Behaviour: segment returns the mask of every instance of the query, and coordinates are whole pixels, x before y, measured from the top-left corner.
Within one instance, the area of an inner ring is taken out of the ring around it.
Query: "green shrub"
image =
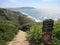
[[[32,26],[30,30],[30,31],[27,32],[27,39],[30,43],[32,45],[44,45],[41,43],[42,31],[42,24],[36,24]],[[52,32],[52,39],[50,43],[49,41],[49,45],[60,45],[60,23],[59,22],[55,22],[54,25],[54,30]]]
[[[53,34],[52,42],[51,45],[60,45],[60,21],[56,22],[54,24],[54,29],[52,34]]]
[[[30,30],[30,31],[27,32],[27,39],[30,43],[32,45],[41,45],[41,40],[42,32],[41,28],[42,30],[42,25],[41,24],[37,24],[37,25],[32,26]]]
[[[5,45],[7,41],[8,42],[10,41],[15,37],[16,33],[17,35],[18,29],[15,25],[11,24],[4,24],[0,23],[0,45]]]

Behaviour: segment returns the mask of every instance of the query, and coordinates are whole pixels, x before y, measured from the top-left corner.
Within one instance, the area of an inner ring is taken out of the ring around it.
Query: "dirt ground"
[[[16,36],[13,41],[12,41],[7,45],[29,45],[29,44],[26,40],[26,32],[21,31],[20,30]]]

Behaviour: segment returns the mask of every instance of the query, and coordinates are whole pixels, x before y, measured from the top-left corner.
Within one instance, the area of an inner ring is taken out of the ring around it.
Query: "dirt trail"
[[[26,32],[20,31],[19,31],[17,35],[14,39],[14,40],[9,43],[8,45],[29,45],[29,44],[26,40],[25,42],[26,38]]]

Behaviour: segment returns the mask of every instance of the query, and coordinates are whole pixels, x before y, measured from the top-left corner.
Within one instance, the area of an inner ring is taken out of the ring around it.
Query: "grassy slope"
[[[23,13],[18,12],[5,9],[1,8],[0,9],[0,45],[6,45],[6,42],[11,41],[15,36],[19,30],[18,31],[18,27],[22,27],[25,26],[25,27],[31,23],[31,25],[33,21],[28,18],[27,16],[22,14]]]
[[[29,23],[29,20],[31,24],[32,20],[31,20],[25,15],[19,12],[9,10],[1,8],[0,9],[0,21],[7,21],[8,23],[8,21],[12,23],[17,23],[19,20],[20,22],[23,21],[22,23]],[[19,19],[19,17],[20,17],[20,18]]]

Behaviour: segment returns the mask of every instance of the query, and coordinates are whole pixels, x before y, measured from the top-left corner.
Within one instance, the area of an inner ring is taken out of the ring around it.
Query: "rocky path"
[[[26,40],[26,32],[21,31],[20,30],[16,36],[13,41],[12,41],[7,45],[29,45],[29,44]]]

